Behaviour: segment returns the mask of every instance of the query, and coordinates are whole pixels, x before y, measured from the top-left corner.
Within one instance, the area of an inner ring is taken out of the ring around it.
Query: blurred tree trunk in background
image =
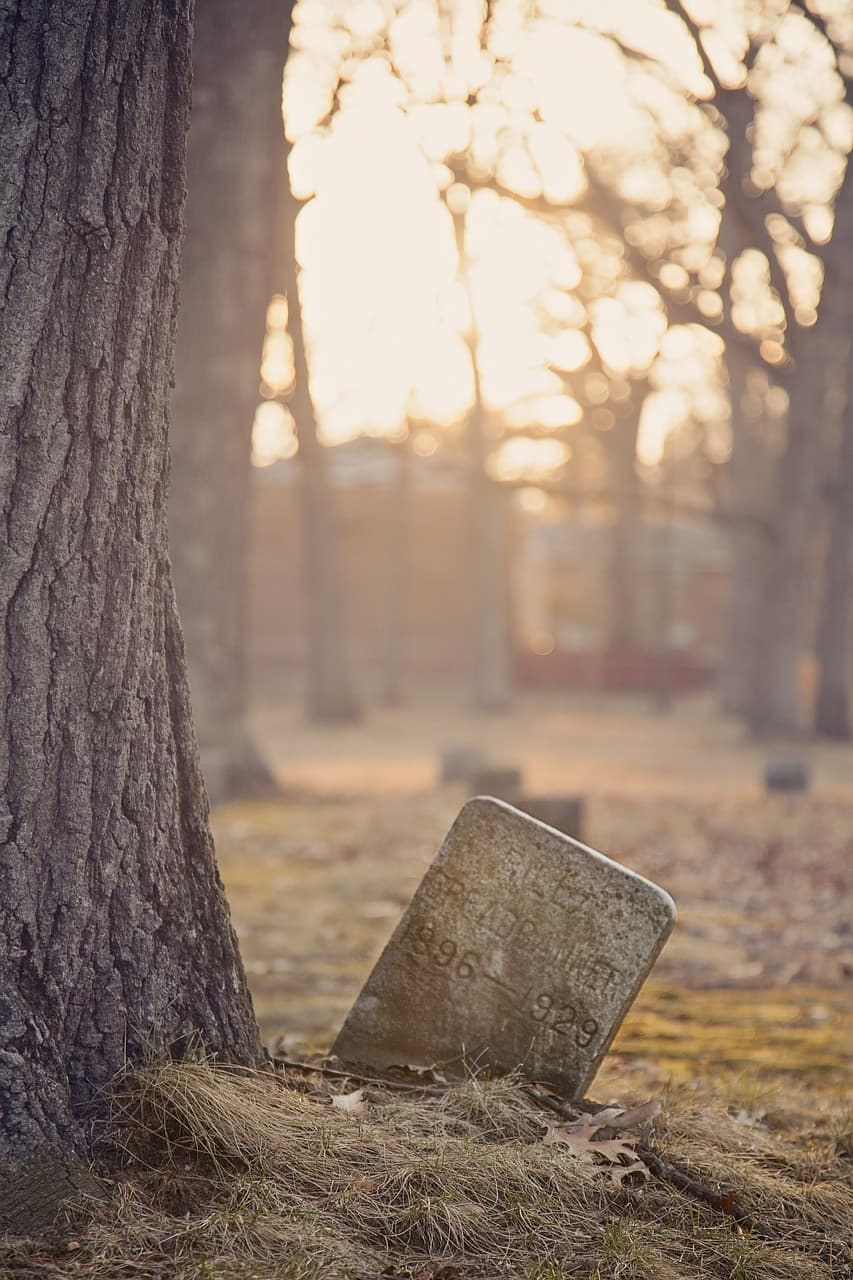
[[[763,595],[763,621],[754,696],[749,711],[750,728],[757,734],[799,734],[804,727],[800,691],[800,661],[805,649],[808,620],[807,612],[815,555],[815,528],[822,511],[819,499],[825,437],[823,426],[826,366],[819,334],[809,356],[798,361],[796,374],[791,380],[786,442],[778,476],[773,533]],[[826,326],[820,319],[816,328],[822,331]]]
[[[853,224],[853,165],[848,164],[835,207],[835,233],[824,253],[824,282],[816,325],[797,334],[795,375],[791,381],[786,447],[781,463],[772,559],[767,581],[764,638],[751,725],[756,732],[799,732],[804,727],[799,695],[799,662],[803,651],[814,565],[816,535],[824,510],[820,500],[834,399],[833,379],[839,376],[835,358],[839,341],[849,338],[850,294],[853,283],[853,265],[849,256],[847,228]],[[833,664],[828,664],[827,697]]]
[[[853,577],[851,573],[851,546],[853,542],[853,363],[848,350],[847,361],[848,402],[844,414],[837,464],[831,479],[828,544],[817,643],[817,653],[820,669],[818,693],[815,711],[815,728],[820,735],[836,739],[849,739],[851,735],[849,707],[850,629],[850,600]]]
[[[765,416],[760,407],[753,411],[748,386],[750,363],[743,350],[731,344],[727,350],[726,363],[729,382],[732,437],[729,482],[731,568],[725,645],[722,657],[719,688],[721,705],[724,712],[750,719],[761,655],[762,618],[766,603],[764,595],[771,549],[771,495],[774,461],[763,435],[766,428]]]
[[[74,1156],[114,1074],[151,1051],[185,1050],[195,1036],[210,1053],[251,1064],[260,1054],[252,1007],[213,856],[167,547],[168,423],[184,188],[184,141],[190,106],[190,0],[78,0],[73,6],[30,0],[0,26],[0,62],[6,70],[0,117],[0,236],[5,247],[0,269],[5,305],[0,332],[0,476],[7,537],[0,563],[0,602],[5,620],[6,654],[0,672],[0,1138],[2,1227],[29,1233],[79,1184]]]
[[[815,714],[815,728],[820,735],[836,739],[848,739],[851,735],[849,707],[850,635],[850,600],[853,578],[851,571],[851,545],[853,541],[853,338],[853,180],[850,162],[840,194],[836,214],[836,233],[830,247],[831,258],[828,269],[836,279],[832,319],[833,339],[829,354],[840,376],[834,377],[832,385],[839,387],[832,417],[838,422],[838,444],[830,471],[828,498],[828,539],[817,641],[817,655],[820,672]]]
[[[487,711],[504,711],[510,707],[512,686],[510,607],[508,573],[508,540],[506,498],[500,487],[486,471],[480,404],[473,411],[468,433],[471,440],[469,490],[471,583],[473,610],[473,701],[476,708]]]
[[[453,212],[460,281],[465,289],[470,317],[468,345],[473,385],[473,403],[469,412],[465,439],[468,486],[468,567],[471,604],[469,657],[472,701],[475,708],[486,711],[503,711],[509,708],[512,696],[511,607],[508,574],[508,534],[505,496],[488,471],[490,443],[481,390],[476,315],[465,246],[465,215]]]
[[[643,553],[641,543],[643,526],[637,465],[637,445],[640,413],[636,410],[629,415],[617,415],[615,425],[607,435],[608,459],[615,504],[614,518],[611,529],[608,624],[608,645],[613,650],[629,650],[640,645],[637,591],[642,577],[637,558]]]
[[[288,306],[288,332],[293,348],[294,384],[287,403],[294,417],[298,446],[305,596],[308,616],[307,705],[308,715],[317,721],[344,722],[356,720],[361,712],[352,677],[352,654],[341,562],[341,540],[336,499],[328,472],[327,449],[320,443],[311,392],[299,294],[299,272],[296,251],[296,225],[300,204],[291,194],[286,166],[280,184],[283,286]]]
[[[382,701],[389,706],[400,706],[404,697],[407,605],[411,579],[412,505],[413,474],[410,438],[408,434],[394,445],[395,474],[390,497],[386,547],[385,620],[380,680]]]
[[[193,51],[193,113],[188,145],[188,198],[173,406],[173,477],[170,510],[171,553],[189,663],[195,722],[208,791],[214,802],[242,793],[272,790],[275,785],[248,733],[247,606],[247,566],[251,505],[251,432],[259,395],[259,375],[267,305],[274,289],[277,178],[285,159],[280,90],[290,31],[285,9],[267,0],[198,0]]]

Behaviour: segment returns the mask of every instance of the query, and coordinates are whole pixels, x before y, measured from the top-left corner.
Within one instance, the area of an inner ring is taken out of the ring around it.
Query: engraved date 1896
[[[559,1003],[553,995],[547,992],[536,995],[530,1014],[533,1020],[540,1024],[542,1030],[573,1039],[579,1047],[585,1047],[589,1045],[599,1029],[597,1021],[589,1017],[583,1017],[573,1005]]]
[[[480,959],[476,953],[469,951],[461,951],[451,939],[437,940],[434,925],[429,922],[420,926],[409,935],[412,955],[418,959],[427,962],[440,969],[444,969],[454,977],[464,980],[474,977],[477,973]]]

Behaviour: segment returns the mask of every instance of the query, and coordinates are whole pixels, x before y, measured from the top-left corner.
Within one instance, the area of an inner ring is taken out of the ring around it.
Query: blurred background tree
[[[213,801],[273,787],[273,779],[260,756],[248,729],[247,578],[251,491],[251,430],[258,397],[259,359],[275,263],[277,174],[283,161],[280,113],[281,71],[288,47],[288,30],[277,7],[255,0],[237,10],[225,0],[204,0],[197,8],[193,48],[193,109],[188,140],[188,188],[171,439],[170,548],[190,670],[195,723],[208,791]]]
[[[846,62],[853,19],[841,1],[815,10],[783,0],[737,0],[711,9],[674,0],[603,4],[513,0],[302,0],[293,10],[285,82],[288,188],[279,199],[253,457],[258,510],[254,518],[250,639],[254,677],[261,696],[289,695],[295,673],[307,682],[309,710],[320,719],[351,719],[362,696],[398,703],[408,683],[463,682],[475,707],[507,708],[514,686],[637,688],[666,703],[669,694],[716,679],[722,707],[758,733],[801,733],[811,716],[819,733],[848,736],[850,486],[853,452],[846,414],[849,355],[848,153],[853,129]]]

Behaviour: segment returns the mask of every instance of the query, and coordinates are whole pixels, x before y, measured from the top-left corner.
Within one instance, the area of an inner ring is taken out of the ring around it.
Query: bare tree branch
[[[702,31],[680,0],[664,0],[667,10],[680,17],[690,34],[702,62],[703,71],[714,87],[716,105],[728,122],[729,148],[727,161],[728,177],[724,178],[723,191],[727,202],[756,246],[763,252],[769,264],[770,280],[784,310],[787,330],[787,343],[792,354],[796,354],[797,336],[799,329],[790,296],[787,277],[778,257],[776,244],[766,225],[765,217],[770,211],[790,217],[775,191],[758,192],[754,197],[747,194],[746,185],[750,180],[751,165],[745,160],[743,149],[747,144],[748,131],[754,122],[754,108],[750,103],[746,89],[728,89],[722,82],[704,46]]]

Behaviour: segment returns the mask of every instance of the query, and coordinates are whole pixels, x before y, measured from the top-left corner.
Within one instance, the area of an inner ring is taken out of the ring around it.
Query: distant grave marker
[[[450,744],[442,748],[440,754],[440,779],[443,784],[467,780],[473,771],[486,767],[486,757],[480,749],[468,745]]]
[[[650,882],[503,803],[482,796],[465,804],[345,1021],[333,1049],[342,1060],[384,1068],[397,1064],[427,1067],[440,1062],[451,1075],[485,1067],[499,1073],[520,1069],[530,1078],[549,1082],[570,1098],[584,1093],[620,1024],[675,923],[675,907],[669,895]]]
[[[809,783],[809,771],[807,763],[802,759],[795,757],[781,757],[770,759],[765,766],[765,786],[768,791],[794,792],[807,790]]]
[[[584,799],[580,796],[536,795],[523,795],[518,805],[524,812],[549,826],[553,827],[577,841],[582,841],[584,832]]]

